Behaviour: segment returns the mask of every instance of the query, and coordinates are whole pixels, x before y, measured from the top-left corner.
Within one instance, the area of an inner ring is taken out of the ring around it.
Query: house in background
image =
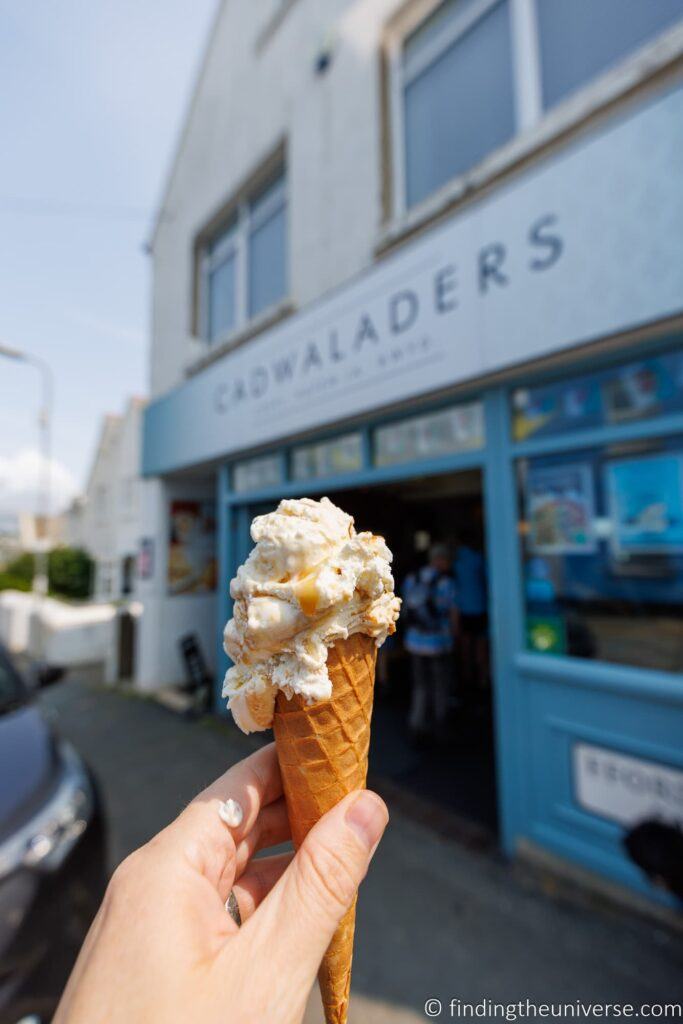
[[[18,517],[10,513],[0,514],[0,571],[4,568],[6,564],[16,557],[21,553],[21,548]]]
[[[20,551],[36,551],[41,548],[49,550],[67,543],[65,531],[66,525],[66,519],[63,513],[51,515],[47,517],[30,512],[22,512],[18,514],[19,534]]]
[[[132,595],[135,585],[137,555],[140,538],[141,481],[139,472],[142,413],[146,401],[134,396],[129,401],[122,416],[109,414],[104,417],[84,495],[73,503],[67,514],[69,544],[86,549],[94,561],[93,597],[97,600],[116,600]]]
[[[68,547],[78,548],[83,546],[83,523],[85,511],[85,499],[83,495],[76,495],[72,500],[63,513],[64,527],[64,542]]]

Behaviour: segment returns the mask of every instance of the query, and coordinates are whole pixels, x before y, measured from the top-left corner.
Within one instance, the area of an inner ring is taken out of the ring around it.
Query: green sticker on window
[[[550,616],[544,617],[532,616],[527,619],[527,645],[529,649],[541,653],[561,654],[566,653],[566,641],[564,621],[560,616]]]

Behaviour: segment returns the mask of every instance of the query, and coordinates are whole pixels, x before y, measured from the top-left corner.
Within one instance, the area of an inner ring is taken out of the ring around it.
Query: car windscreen
[[[26,691],[20,677],[2,650],[0,648],[0,714],[12,708],[26,700]]]

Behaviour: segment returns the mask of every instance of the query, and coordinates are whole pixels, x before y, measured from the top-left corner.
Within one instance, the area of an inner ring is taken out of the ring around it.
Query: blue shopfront
[[[159,477],[203,466],[216,472],[220,580],[216,637],[230,612],[227,582],[249,550],[250,519],[285,495],[328,495],[355,513],[361,527],[385,532],[402,574],[433,539],[482,543],[487,569],[495,817],[500,844],[508,852],[540,849],[666,904],[673,899],[650,883],[623,850],[625,832],[645,819],[683,828],[683,334],[683,197],[671,153],[683,145],[683,92],[672,92],[573,147],[405,247],[344,288],[211,365],[150,406],[145,421],[145,472]],[[478,787],[456,760],[446,761],[448,788]],[[400,671],[400,652],[395,650],[387,672]],[[221,651],[217,689],[226,664]]]

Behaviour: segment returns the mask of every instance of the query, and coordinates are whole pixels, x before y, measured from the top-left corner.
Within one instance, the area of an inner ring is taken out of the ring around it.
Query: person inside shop
[[[455,676],[453,653],[460,622],[455,582],[451,564],[451,554],[447,545],[438,542],[430,548],[428,564],[407,576],[402,589],[403,605],[402,618],[405,626],[404,645],[411,656],[412,690],[409,725],[413,742],[416,747],[423,747],[433,740],[442,741],[447,738],[447,722]]]
[[[462,529],[459,534],[453,566],[453,571],[457,589],[460,615],[459,650],[459,669],[462,693],[466,700],[475,704],[488,685],[488,632],[487,577],[486,564],[480,540],[473,529]]]

